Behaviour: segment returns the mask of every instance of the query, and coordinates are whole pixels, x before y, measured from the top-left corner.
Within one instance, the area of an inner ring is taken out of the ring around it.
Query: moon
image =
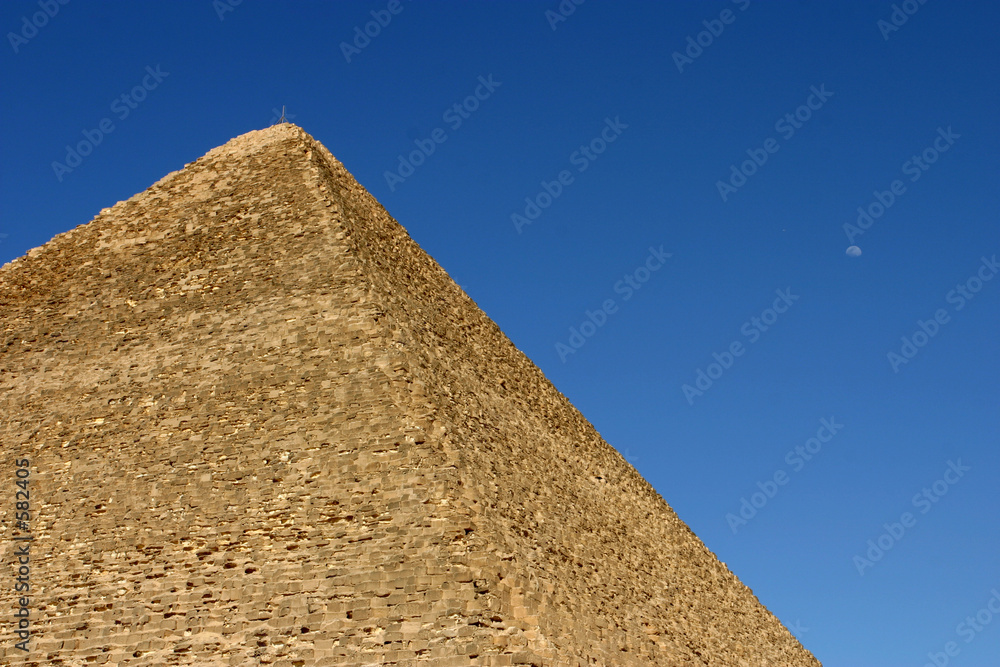
[[[851,257],[859,257],[862,253],[861,249],[857,246],[851,246],[846,249],[846,254]]]

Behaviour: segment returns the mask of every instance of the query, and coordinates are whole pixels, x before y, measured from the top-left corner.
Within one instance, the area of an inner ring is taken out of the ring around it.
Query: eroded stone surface
[[[130,199],[0,268],[0,431],[5,462],[28,457],[32,464],[32,642],[27,658],[5,635],[0,663],[33,665],[596,665],[815,665],[819,664],[695,536],[645,480],[615,451],[321,144],[293,125],[283,124],[238,137]],[[13,504],[3,501],[4,561],[10,562]],[[16,593],[8,585],[0,589],[0,609],[14,609]]]

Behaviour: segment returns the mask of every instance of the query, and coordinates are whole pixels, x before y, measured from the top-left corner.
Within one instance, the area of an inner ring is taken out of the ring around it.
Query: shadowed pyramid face
[[[659,496],[328,152],[298,127],[285,123],[234,139],[132,198],[1,269],[3,454],[31,462],[32,651],[47,664],[188,664],[683,665],[815,665],[819,664],[690,531]],[[0,648],[5,663],[20,656],[9,642]],[[0,603],[16,608],[14,589],[6,588]]]

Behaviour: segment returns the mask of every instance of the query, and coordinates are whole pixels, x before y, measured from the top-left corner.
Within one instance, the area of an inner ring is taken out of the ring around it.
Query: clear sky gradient
[[[83,2],[4,0],[0,5],[2,93],[0,142],[0,262],[20,256],[241,133],[271,125],[280,109],[328,148],[650,482],[696,533],[828,667],[952,665],[990,667],[1000,664],[1000,428],[998,424],[1000,353],[1000,187],[1000,6],[993,2],[597,2],[480,2]]]

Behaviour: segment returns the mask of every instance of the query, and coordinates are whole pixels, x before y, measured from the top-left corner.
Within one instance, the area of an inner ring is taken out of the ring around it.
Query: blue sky
[[[989,2],[776,2],[564,3],[550,2],[285,2],[55,3],[43,22],[38,1],[0,4],[3,97],[0,109],[0,262],[19,256],[239,134],[271,124],[283,104],[292,120],[325,144],[649,481],[703,540],[828,667],[947,664],[984,667],[1000,664],[1000,590],[998,372],[1000,209],[999,6]],[[89,137],[101,140],[78,164],[66,151]]]

